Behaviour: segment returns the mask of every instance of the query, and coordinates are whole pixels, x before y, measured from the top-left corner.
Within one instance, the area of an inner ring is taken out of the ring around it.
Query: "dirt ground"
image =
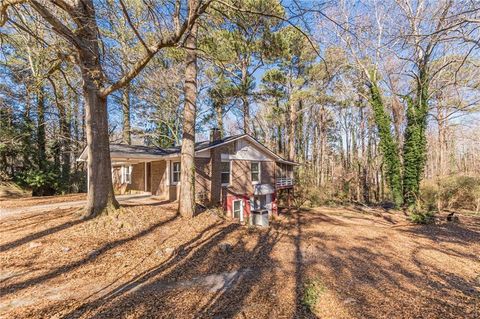
[[[458,224],[448,223],[426,226],[415,226],[407,223],[401,214],[351,208],[319,208],[307,211],[286,212],[267,229],[256,229],[239,225],[207,211],[191,220],[185,220],[177,215],[173,204],[127,206],[118,214],[87,221],[79,219],[77,211],[71,209],[11,217],[0,221],[0,317],[7,318],[315,318],[480,318],[480,217],[461,217]],[[319,283],[318,301],[312,312],[302,304],[305,283],[313,280]]]

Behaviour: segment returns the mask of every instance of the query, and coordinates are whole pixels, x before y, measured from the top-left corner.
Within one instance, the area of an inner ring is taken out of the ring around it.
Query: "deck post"
[[[287,190],[288,195],[287,193],[287,201],[288,209],[292,208],[291,207],[291,192],[289,187]]]

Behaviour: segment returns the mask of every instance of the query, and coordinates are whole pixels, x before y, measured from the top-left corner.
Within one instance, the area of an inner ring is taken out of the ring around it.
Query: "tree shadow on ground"
[[[463,224],[455,223],[444,223],[446,224],[434,225],[419,225],[405,229],[402,231],[418,236],[429,239],[433,241],[440,242],[445,242],[461,244],[466,243],[480,243],[480,227],[471,224],[467,226]]]
[[[130,237],[121,239],[111,242],[105,244],[100,248],[89,254],[85,257],[77,261],[59,267],[45,274],[16,283],[3,287],[0,293],[0,297],[2,297],[15,293],[33,285],[37,285],[72,271],[85,264],[93,262],[98,257],[119,246],[147,235],[156,229],[169,223],[180,216],[177,214],[169,218],[159,222]],[[75,221],[76,224],[82,221]],[[32,235],[27,237],[37,236],[36,235]]]
[[[273,227],[266,229],[252,229],[233,223],[227,223],[226,226],[212,225],[202,231],[190,241],[176,248],[176,252],[160,264],[141,273],[101,297],[92,298],[81,306],[62,317],[65,318],[77,318],[81,317],[98,318],[123,317],[135,314],[136,317],[197,318],[230,318],[238,315],[246,317],[276,317],[284,311],[280,308],[282,296],[275,293],[284,284],[277,278],[284,272],[272,256],[272,252],[284,235]],[[293,317],[304,318],[309,313],[301,304],[303,282],[301,265],[296,270],[296,284],[300,286],[296,297],[298,306]],[[301,236],[297,236],[297,244],[300,245]]]
[[[176,247],[174,252],[159,263],[126,279],[121,273],[118,279],[78,303],[77,308],[62,314],[63,318],[118,318],[122,317],[205,318],[228,318],[232,317],[265,318],[277,317],[314,318],[314,314],[303,305],[304,283],[307,278],[320,276],[327,289],[340,301],[340,306],[354,317],[371,318],[375,317],[456,318],[475,318],[474,309],[480,289],[477,284],[448,267],[424,256],[432,251],[439,254],[461,256],[465,253],[464,243],[455,240],[447,250],[421,236],[412,237],[412,233],[385,226],[358,225],[315,211],[292,211],[285,216],[287,221],[273,224],[269,229],[251,229],[232,223],[216,222],[197,232],[192,239]],[[98,254],[59,268],[45,275],[8,287],[9,292],[21,290],[25,285],[34,285],[66,273],[127,242],[141,237],[173,220],[176,216],[158,223],[131,237],[107,244],[98,250]],[[285,286],[292,289],[294,309],[288,309],[284,303],[285,296],[276,292],[285,290]],[[280,244],[289,246],[287,263],[280,261],[275,253]],[[59,303],[44,309],[39,313],[52,314],[66,308],[65,303]],[[403,240],[412,241],[409,245],[397,246]]]
[[[229,248],[220,249],[220,245],[231,235],[244,227],[238,224],[230,224],[219,229],[216,225],[211,225],[190,241],[178,247],[175,254],[157,266],[146,271],[118,287],[109,293],[88,303],[64,316],[64,318],[77,318],[88,313],[88,317],[96,318],[113,317],[121,317],[133,310],[128,305],[135,305],[137,316],[142,317],[154,316],[171,317],[185,317],[187,313],[196,318],[232,317],[244,310],[247,306],[244,301],[252,295],[256,283],[261,277],[273,283],[274,276],[265,274],[275,265],[269,256],[279,237],[267,231],[262,232],[258,235],[257,242],[253,248],[249,249],[246,242],[241,238]],[[188,308],[178,312],[178,298],[186,293],[183,289],[186,283],[197,283],[189,285],[190,290],[198,290],[198,297],[205,297],[198,305],[194,302],[183,306]],[[201,284],[203,278],[198,278],[199,273],[205,278],[228,272],[227,280],[204,285]],[[90,314],[98,308],[98,313]]]
[[[49,228],[43,230],[29,235],[18,239],[11,242],[0,245],[0,252],[4,252],[13,249],[30,242],[44,237],[64,230],[79,224],[85,221],[84,219],[74,219],[76,220],[66,222],[56,226]],[[62,214],[56,217],[48,219],[49,222],[58,219],[67,217],[72,215],[71,211],[66,214]],[[19,227],[17,227],[11,228],[2,229],[2,233],[4,234],[9,231],[16,230]],[[20,226],[21,227],[26,227],[39,224],[40,221]]]
[[[29,227],[34,227],[43,224],[47,222],[53,222],[60,219],[77,216],[77,212],[70,209],[59,212],[49,213],[43,213],[30,215],[26,217],[20,218],[7,218],[4,222],[0,221],[0,226],[2,233],[13,232],[11,231],[21,230],[25,229]]]
[[[298,265],[308,268],[300,271],[303,277],[319,273],[324,279],[328,289],[332,291],[354,317],[405,317],[428,318],[432,317],[453,318],[474,318],[476,305],[480,296],[480,284],[470,280],[434,259],[421,256],[431,250],[439,254],[454,254],[473,261],[478,259],[472,254],[465,254],[464,244],[473,243],[470,237],[478,235],[467,229],[468,239],[462,234],[452,235],[454,239],[445,239],[457,245],[444,252],[444,248],[427,241],[416,242],[404,235],[403,240],[411,240],[416,248],[405,251],[397,248],[395,240],[387,240],[389,236],[402,236],[405,230],[394,230],[388,227],[376,236],[361,236],[363,231],[368,231],[367,224],[356,229],[349,225],[337,224],[333,230],[329,230],[331,236],[334,232],[338,238],[324,238],[325,233],[314,229],[310,221],[315,218],[315,214],[300,212],[299,222],[302,232],[300,242],[308,243],[308,247],[301,247],[297,259],[303,259]],[[430,232],[423,233],[423,227],[419,226],[408,230],[410,232],[418,232],[420,236],[429,236]],[[348,239],[342,238],[344,232],[358,232],[359,236],[349,236]],[[441,227],[436,232],[436,238],[447,235]],[[455,225],[453,231],[459,231]]]

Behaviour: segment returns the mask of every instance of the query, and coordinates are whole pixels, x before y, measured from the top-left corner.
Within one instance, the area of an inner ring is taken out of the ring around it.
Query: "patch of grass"
[[[321,295],[325,292],[326,288],[322,281],[318,278],[309,278],[304,284],[302,303],[305,306],[313,313],[315,307],[319,300]]]

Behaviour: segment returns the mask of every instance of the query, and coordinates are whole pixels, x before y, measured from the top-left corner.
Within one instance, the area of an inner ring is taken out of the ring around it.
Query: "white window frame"
[[[244,218],[243,214],[244,212],[244,207],[243,200],[241,199],[236,199],[232,201],[232,217],[235,218],[235,202],[240,202],[239,214],[239,218],[240,222],[243,222]]]
[[[261,162],[259,161],[251,161],[250,164],[250,173],[252,181],[252,184],[259,184],[261,181]],[[252,175],[253,175],[252,166],[254,163],[258,164],[258,180],[256,181],[253,180]]]
[[[129,166],[123,165],[121,167],[121,184],[131,184],[132,180],[132,165],[127,165]]]
[[[229,179],[228,183],[221,183],[222,186],[227,186],[231,184],[232,169],[232,165],[231,161],[227,160],[223,160],[225,161],[221,161],[221,163],[228,163],[229,165],[229,169],[228,173],[229,175]],[[220,181],[222,181],[222,174],[226,174],[226,172],[222,170],[222,167],[220,167]]]
[[[180,182],[181,174],[181,165],[180,161],[172,161],[171,164],[171,185],[176,185]],[[177,171],[174,170],[175,164],[176,164],[178,163],[179,170]],[[178,174],[178,181],[176,181],[175,182],[174,177],[177,172]]]

